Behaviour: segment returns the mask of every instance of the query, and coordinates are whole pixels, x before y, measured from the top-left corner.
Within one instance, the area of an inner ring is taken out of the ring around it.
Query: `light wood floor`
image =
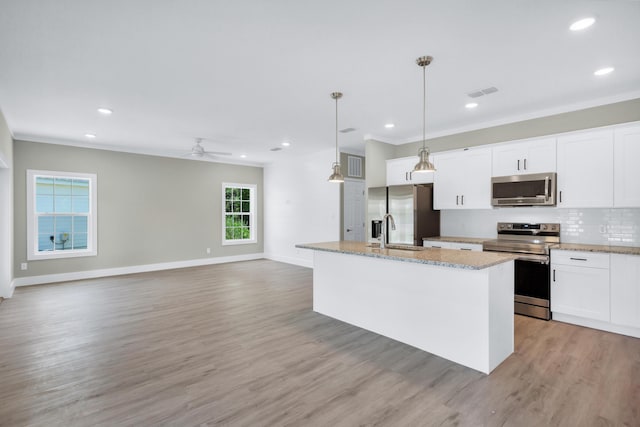
[[[430,426],[435,425],[486,426],[640,426],[640,340],[555,322],[516,316],[516,352],[488,376],[386,338],[312,312],[312,272],[308,269],[264,260],[16,289],[14,297],[0,304],[0,426],[70,426],[219,425],[246,426]]]

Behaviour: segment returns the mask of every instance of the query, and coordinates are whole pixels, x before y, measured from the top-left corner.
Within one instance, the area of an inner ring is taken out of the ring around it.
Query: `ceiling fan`
[[[196,138],[195,143],[192,147],[190,152],[184,155],[196,158],[216,158],[216,156],[229,156],[233,154],[229,152],[207,151],[201,144],[204,138]]]

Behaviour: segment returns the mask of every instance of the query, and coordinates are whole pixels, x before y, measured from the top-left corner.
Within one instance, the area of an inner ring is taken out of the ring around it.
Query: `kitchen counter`
[[[640,247],[619,246],[603,245],[576,244],[570,243],[562,243],[552,247],[551,250],[583,251],[588,252],[613,253],[615,254],[636,255],[640,256]]]
[[[439,236],[435,237],[427,237],[423,238],[423,241],[437,241],[457,243],[474,244],[481,244],[485,241],[490,240],[490,238],[474,238],[466,237],[444,236]]]
[[[514,264],[512,255],[417,247],[410,247],[417,250],[383,249],[371,247],[365,243],[341,241],[295,245],[300,248],[313,250],[313,311],[393,339],[488,374],[513,352],[514,344],[513,286]]]
[[[445,267],[476,270],[483,269],[515,259],[514,255],[494,252],[481,252],[417,247],[413,250],[394,249],[390,248],[380,249],[363,242],[340,241],[336,242],[329,242],[295,245],[299,248],[378,258],[407,262],[426,264]]]

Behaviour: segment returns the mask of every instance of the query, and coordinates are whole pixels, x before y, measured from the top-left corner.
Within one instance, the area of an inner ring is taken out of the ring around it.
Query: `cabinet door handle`
[[[413,171],[409,172],[409,180],[412,181],[412,175]]]
[[[456,195],[456,205],[460,204],[459,203],[459,197],[460,196]]]
[[[461,205],[464,205],[464,195],[461,195]]]
[[[524,162],[524,170],[527,170],[527,160],[525,157]]]
[[[408,178],[408,172],[405,172],[405,181],[406,181],[410,180]]]
[[[556,271],[554,268],[553,273],[553,282],[556,282]]]
[[[562,203],[562,190],[560,190],[559,193],[559,203]]]
[[[517,169],[519,172],[520,168],[520,159],[518,159],[517,162]]]
[[[570,257],[571,260],[583,261],[587,261],[587,259],[586,258],[582,258]]]

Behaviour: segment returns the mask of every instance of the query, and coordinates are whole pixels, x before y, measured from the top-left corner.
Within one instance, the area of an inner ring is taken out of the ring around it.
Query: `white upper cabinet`
[[[483,147],[443,153],[437,153],[433,155],[432,160],[436,168],[434,176],[434,209],[491,209],[491,148]]]
[[[605,130],[589,131],[558,137],[557,142],[557,173],[558,207],[566,208],[573,207],[587,208],[594,207],[613,207],[613,153],[613,129]]]
[[[390,159],[386,161],[387,186],[413,184],[417,184],[432,183],[434,179],[434,174],[430,172],[414,173],[412,171],[419,160],[419,156],[411,156],[402,158]]]
[[[497,146],[492,149],[493,160],[492,171],[492,176],[501,176],[555,172],[556,170],[556,138],[545,138],[520,142],[515,142]]]
[[[616,129],[614,133],[614,207],[640,207],[640,168],[638,164],[640,157],[640,125],[628,127]]]

